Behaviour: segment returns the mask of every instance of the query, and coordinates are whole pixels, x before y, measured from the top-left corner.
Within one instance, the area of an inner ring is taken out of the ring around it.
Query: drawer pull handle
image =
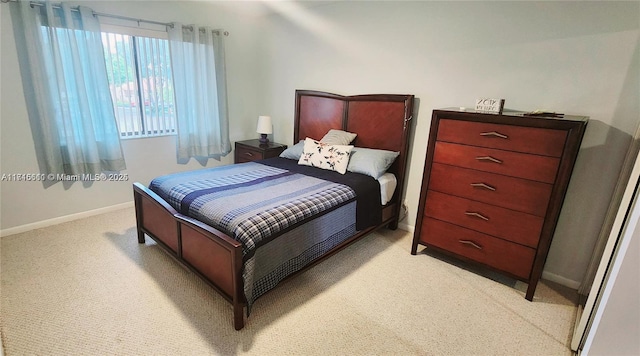
[[[477,249],[481,250],[482,248],[481,246],[477,244],[472,241],[466,240],[459,240],[460,243],[467,245],[469,245]]]
[[[469,184],[473,187],[477,187],[482,188],[493,191],[497,190],[496,189],[496,188],[491,186],[484,183],[473,183]]]
[[[502,164],[503,161],[500,160],[490,156],[479,156],[481,157],[476,157],[476,160],[481,161],[486,161],[495,163],[500,164]]]
[[[503,139],[507,139],[508,137],[509,136],[493,131],[489,132],[484,132],[480,133],[481,136],[494,137],[502,138]]]
[[[251,157],[254,155],[250,152],[245,152],[244,154]]]
[[[486,217],[479,213],[475,212],[471,212],[467,211],[466,213],[465,211],[465,215],[477,217],[483,220],[488,221],[489,219],[490,218]]]

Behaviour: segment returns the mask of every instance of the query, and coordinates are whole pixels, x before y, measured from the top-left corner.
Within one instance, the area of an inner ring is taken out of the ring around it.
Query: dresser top
[[[453,107],[438,109],[435,111],[445,111],[459,113],[465,113],[477,115],[479,114],[488,118],[493,116],[496,117],[504,116],[502,117],[519,117],[531,119],[560,120],[583,122],[586,123],[588,120],[588,116],[569,115],[559,114],[559,116],[534,114],[534,112],[519,111],[508,109],[504,109],[502,114],[492,113],[477,111],[472,108]]]

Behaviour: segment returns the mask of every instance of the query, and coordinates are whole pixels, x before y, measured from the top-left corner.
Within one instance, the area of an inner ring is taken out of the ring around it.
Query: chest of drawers
[[[433,111],[432,120],[412,250],[415,256],[419,245],[483,266],[528,283],[526,299],[532,300],[546,260],[571,174],[587,122],[587,117],[567,116],[561,118],[531,117],[516,113],[500,115],[450,109]]]

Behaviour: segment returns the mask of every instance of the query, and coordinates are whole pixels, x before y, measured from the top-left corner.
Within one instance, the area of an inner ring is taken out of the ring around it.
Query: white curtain
[[[25,95],[28,101],[30,121],[40,168],[43,173],[68,174],[99,173],[103,171],[119,171],[126,168],[110,94],[101,39],[100,26],[91,9],[83,7],[73,10],[65,2],[55,8],[48,2],[41,6],[35,5],[31,6],[29,0],[13,4],[12,12],[14,23],[24,37],[18,44]]]
[[[176,112],[178,129],[177,142],[177,157],[179,163],[185,163],[192,157],[204,163],[209,158],[218,159],[231,151],[228,130],[228,118],[224,47],[224,35],[222,30],[214,30],[208,27],[186,26],[176,23],[168,30],[174,85]]]

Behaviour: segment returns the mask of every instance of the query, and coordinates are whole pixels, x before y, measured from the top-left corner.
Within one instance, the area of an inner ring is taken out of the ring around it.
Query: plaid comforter
[[[266,160],[179,173],[156,178],[148,186],[179,212],[219,229],[243,244],[243,275],[245,296],[250,310],[253,301],[291,274],[301,269],[362,229],[380,222],[381,214],[379,186],[373,178],[353,173],[344,175],[307,166],[299,166],[296,161],[282,158],[275,158]]]
[[[243,254],[246,259],[252,256],[256,248],[268,242],[280,233],[310,217],[329,210],[355,199],[355,192],[348,186],[252,162],[194,171],[160,177],[151,181],[150,188],[182,214],[189,216],[216,228],[243,243],[244,247]]]

